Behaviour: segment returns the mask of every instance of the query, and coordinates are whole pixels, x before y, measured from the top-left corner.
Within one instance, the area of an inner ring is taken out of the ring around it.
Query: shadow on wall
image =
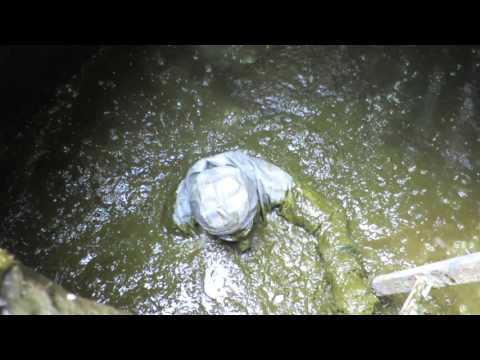
[[[0,110],[0,161],[0,166],[4,180],[15,166],[15,159],[5,158],[6,150],[14,144],[17,134],[23,130],[27,122],[52,97],[57,86],[67,79],[80,69],[81,65],[97,50],[98,46],[36,46],[4,46],[0,47],[0,96],[2,103]],[[0,188],[4,188],[5,183],[0,183]]]
[[[51,97],[56,86],[77,71],[81,65],[97,48],[93,46],[8,46],[0,48],[0,75],[2,79],[0,86],[0,93],[3,105],[0,112],[4,119],[5,115],[9,120],[8,124],[10,128],[20,125],[45,102]],[[5,122],[1,122],[3,128]],[[13,132],[8,135],[15,135]]]

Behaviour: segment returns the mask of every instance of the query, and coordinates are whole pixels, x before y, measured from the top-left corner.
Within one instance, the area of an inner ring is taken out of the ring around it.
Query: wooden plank
[[[410,269],[383,275],[374,278],[372,285],[377,296],[385,296],[400,293],[406,293],[411,291],[419,276],[427,276],[433,287],[437,288],[454,285],[476,282],[480,282],[480,252],[433,263]]]
[[[418,276],[416,281],[409,295],[403,305],[399,313],[401,315],[419,315],[423,314],[423,309],[418,305],[423,301],[421,300],[426,300],[432,286],[432,284],[427,277],[423,276]]]

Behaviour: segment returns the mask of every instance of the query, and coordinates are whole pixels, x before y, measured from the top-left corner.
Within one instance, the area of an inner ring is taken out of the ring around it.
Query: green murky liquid
[[[184,237],[175,232],[171,218],[176,187],[191,164],[202,157],[232,149],[243,149],[271,161],[331,199],[340,201],[347,210],[356,244],[369,278],[388,272],[480,251],[480,121],[479,117],[480,51],[474,48],[452,48],[308,46],[161,46],[126,48],[104,48],[82,67],[82,71],[59,89],[51,103],[33,119],[25,136],[24,155],[5,201],[11,210],[0,224],[0,245],[11,250],[17,257],[74,292],[134,312],[144,314],[205,313],[292,314],[331,313],[332,300],[315,245],[315,239],[272,213],[267,223],[258,224],[253,234],[253,249],[243,255],[229,245],[204,236]],[[432,307],[437,314],[480,313],[480,285],[470,284],[432,291]],[[383,299],[376,312],[383,314],[397,313],[406,295],[398,295]]]

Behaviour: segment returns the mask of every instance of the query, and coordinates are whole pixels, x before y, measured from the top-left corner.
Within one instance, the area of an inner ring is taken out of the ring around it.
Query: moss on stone
[[[2,249],[0,249],[0,274],[1,276],[1,272],[5,271],[7,268],[11,266],[14,260],[13,256],[11,255],[6,251]]]
[[[112,307],[94,302],[90,300],[82,298],[68,292],[60,286],[54,283],[45,277],[36,273],[31,269],[13,260],[13,257],[4,250],[0,250],[0,313],[4,314],[27,315],[81,315],[85,314],[96,315],[104,315],[127,314]]]

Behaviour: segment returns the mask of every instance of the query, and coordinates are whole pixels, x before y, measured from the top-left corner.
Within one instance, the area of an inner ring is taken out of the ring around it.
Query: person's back
[[[196,222],[208,233],[229,241],[238,241],[245,237],[250,231],[257,216],[263,216],[274,207],[280,205],[286,198],[288,192],[293,185],[293,179],[285,172],[276,166],[258,158],[252,157],[240,151],[232,151],[219,154],[197,161],[190,169],[178,187],[174,219],[175,223],[182,229],[191,228]]]
[[[338,311],[342,313],[372,313],[374,306],[378,300],[365,279],[363,268],[355,253],[353,243],[347,230],[347,220],[343,208],[328,201],[317,193],[299,185],[291,176],[278,167],[262,159],[250,156],[240,151],[232,151],[219,154],[199,160],[190,169],[178,188],[173,218],[178,227],[186,233],[193,233],[197,224],[209,234],[227,241],[242,241],[241,250],[248,250],[250,242],[247,236],[258,218],[264,219],[267,212],[278,207],[279,214],[294,224],[302,227],[318,239],[318,249],[330,276]]]

